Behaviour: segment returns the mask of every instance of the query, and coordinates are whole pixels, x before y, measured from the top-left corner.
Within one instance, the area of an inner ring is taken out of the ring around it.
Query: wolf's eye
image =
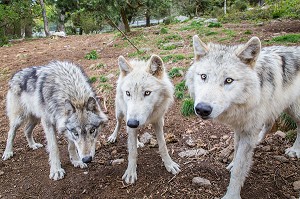
[[[202,80],[206,80],[207,76],[206,74],[200,74],[200,76]]]
[[[145,91],[144,96],[149,96],[151,93],[151,91]]]
[[[94,133],[96,129],[95,128],[91,128],[90,130],[90,134],[93,134]]]
[[[129,96],[130,96],[130,92],[128,91],[126,91],[126,95]]]
[[[231,78],[226,78],[224,83],[227,84],[231,84],[234,80]]]

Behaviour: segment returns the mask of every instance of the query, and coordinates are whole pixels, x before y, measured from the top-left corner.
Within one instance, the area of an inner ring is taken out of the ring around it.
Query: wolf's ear
[[[209,50],[208,46],[204,43],[202,42],[198,36],[199,35],[194,35],[193,38],[194,55],[194,59],[195,61],[199,61],[201,57],[203,57]]]
[[[157,55],[152,55],[150,58],[148,66],[148,72],[154,76],[160,79],[163,77],[164,71],[164,64],[161,58]]]
[[[246,64],[252,66],[250,67],[254,67],[255,63],[260,52],[261,47],[261,43],[258,37],[252,37],[242,48],[238,49],[237,54],[237,55],[240,59],[240,60]]]
[[[96,100],[94,97],[89,97],[88,101],[86,105],[87,110],[95,113],[99,112],[99,108]]]
[[[67,98],[65,101],[65,114],[69,116],[70,115],[75,112],[75,108],[72,104]]]
[[[123,56],[119,56],[118,61],[119,66],[121,74],[124,76],[125,76],[132,71],[132,68],[130,64]]]

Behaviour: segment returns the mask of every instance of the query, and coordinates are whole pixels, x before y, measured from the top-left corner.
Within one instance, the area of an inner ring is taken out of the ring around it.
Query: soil
[[[112,74],[107,84],[113,85],[111,89],[106,90],[99,86],[99,81],[92,84],[101,99],[103,107],[105,100],[109,121],[100,136],[95,158],[86,169],[74,168],[70,162],[67,151],[67,142],[62,136],[58,136],[62,166],[66,172],[65,178],[58,181],[49,180],[49,172],[48,155],[45,149],[31,150],[28,146],[21,128],[17,134],[14,144],[14,157],[6,161],[0,160],[0,198],[202,198],[221,198],[226,191],[229,180],[229,173],[225,168],[230,161],[230,157],[220,157],[221,151],[233,141],[233,134],[231,129],[225,125],[210,121],[203,121],[195,116],[183,117],[180,112],[182,101],[176,99],[166,116],[164,129],[167,136],[176,136],[167,145],[171,156],[181,167],[181,172],[175,176],[167,172],[159,156],[157,148],[147,145],[139,150],[138,163],[138,181],[133,185],[127,185],[121,180],[127,166],[127,137],[124,123],[117,142],[109,145],[106,140],[114,128],[115,123],[114,108],[114,101],[115,89],[118,71],[117,58],[120,54],[126,57],[136,50],[116,33],[103,33],[105,34],[67,36],[67,38],[46,38],[26,40],[14,42],[12,46],[0,48],[0,141],[0,154],[4,152],[9,124],[5,110],[6,96],[8,81],[12,74],[25,67],[47,64],[50,60],[69,60],[82,66],[88,75],[97,77]],[[293,189],[293,182],[300,180],[300,162],[294,158],[279,159],[278,156],[284,156],[284,150],[292,145],[292,142],[270,133],[255,151],[253,166],[241,191],[242,199],[261,199],[292,198],[299,197],[299,193]],[[223,41],[223,43],[238,43],[247,29],[253,32],[246,37],[257,36],[264,41],[268,41],[275,35],[279,35],[291,32],[300,32],[300,21],[268,21],[259,26],[250,23],[234,24],[223,24],[223,28],[231,29],[239,33],[233,41]],[[149,40],[153,40],[153,45],[142,43],[135,43],[140,48],[151,48],[146,54],[162,54],[156,45],[155,40],[159,35],[160,26],[154,26],[149,28],[136,29],[127,37],[131,38],[137,35],[146,36]],[[178,153],[191,148],[185,143],[188,136],[198,144],[196,145],[210,151],[207,155],[195,158],[180,158]],[[167,52],[173,54],[179,53],[188,55],[192,55],[191,37],[196,31],[177,31],[184,39],[184,46]],[[173,63],[167,62],[166,66],[168,70],[175,66],[188,68],[191,61],[186,59]],[[36,140],[45,146],[46,142],[42,128],[38,126],[34,131]],[[202,177],[207,179],[211,182],[210,186],[197,186],[192,183],[193,177]],[[85,55],[95,48],[100,56],[97,60],[84,59]],[[118,158],[125,158],[125,163],[112,166],[111,161]],[[153,134],[150,126],[140,129],[140,133],[149,132]],[[182,80],[182,76],[172,79],[174,84]],[[168,29],[176,31],[176,25],[171,25]],[[95,67],[100,63],[104,63],[105,67]]]

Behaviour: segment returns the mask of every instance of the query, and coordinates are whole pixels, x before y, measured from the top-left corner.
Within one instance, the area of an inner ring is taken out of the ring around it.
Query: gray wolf
[[[223,199],[236,199],[241,198],[240,193],[243,184],[251,166],[253,153],[254,149],[260,140],[264,137],[264,133],[270,129],[274,121],[282,112],[286,112],[292,116],[298,125],[297,138],[292,147],[286,150],[287,155],[300,158],[300,131],[299,127],[300,121],[300,47],[289,47],[277,46],[261,48],[261,43],[258,37],[253,37],[245,44],[241,45],[227,46],[216,44],[204,44],[196,34],[193,38],[194,56],[194,62],[189,69],[186,75],[186,81],[190,94],[194,100],[194,107],[195,113],[203,119],[214,119],[229,125],[234,129],[235,147],[234,159],[227,168],[231,170],[231,174],[230,181],[227,192]]]
[[[115,107],[117,123],[114,131],[108,141],[115,142],[119,129],[124,117],[127,125],[128,141],[128,166],[126,171],[122,178],[127,183],[134,183],[137,179],[137,174],[136,170],[137,164],[137,128],[144,125],[152,124],[157,138],[160,154],[166,168],[170,172],[175,175],[180,171],[179,165],[173,161],[169,155],[164,137],[163,129],[164,121],[164,116],[167,110],[172,103],[174,90],[173,86],[167,75],[163,62],[160,57],[156,55],[152,55],[148,62],[136,60],[127,61],[123,56],[120,56],[118,60],[120,71],[120,75],[117,84],[115,103]]]
[[[61,165],[55,131],[57,130],[59,134],[64,134],[68,140],[68,149],[71,162],[76,167],[87,168],[87,163],[91,162],[95,153],[95,146],[100,129],[102,125],[107,119],[106,115],[102,112],[91,86],[89,85],[87,77],[81,69],[73,63],[54,61],[47,65],[22,69],[13,76],[9,82],[9,89],[7,95],[7,113],[10,123],[10,129],[8,133],[6,148],[2,157],[5,161],[13,156],[13,142],[18,128],[23,124],[25,124],[24,132],[30,148],[35,149],[42,147],[41,143],[36,143],[33,137],[32,132],[37,123],[41,122],[43,128],[46,136],[47,144],[47,149],[49,153],[50,172],[49,179],[58,180],[64,177],[65,172]]]

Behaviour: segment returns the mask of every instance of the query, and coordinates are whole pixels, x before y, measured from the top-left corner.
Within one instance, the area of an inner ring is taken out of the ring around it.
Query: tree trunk
[[[130,28],[129,23],[127,18],[125,9],[121,8],[120,12],[123,24],[124,24],[125,28],[125,32],[128,33],[130,32]]]
[[[66,32],[65,31],[65,11],[63,10],[61,10],[59,16],[58,24],[57,31],[61,32],[60,31]]]
[[[33,29],[32,22],[30,21],[28,21],[25,26],[25,37],[27,38],[31,38],[32,36]]]
[[[150,15],[147,9],[145,16],[146,16],[146,27],[150,27],[151,23],[150,25]]]
[[[48,23],[48,21],[46,13],[45,5],[43,0],[40,0],[41,10],[42,8],[42,13],[44,24],[44,30],[47,37],[50,36],[49,28]]]
[[[226,0],[224,0],[224,15],[226,15],[227,11],[227,9]]]

